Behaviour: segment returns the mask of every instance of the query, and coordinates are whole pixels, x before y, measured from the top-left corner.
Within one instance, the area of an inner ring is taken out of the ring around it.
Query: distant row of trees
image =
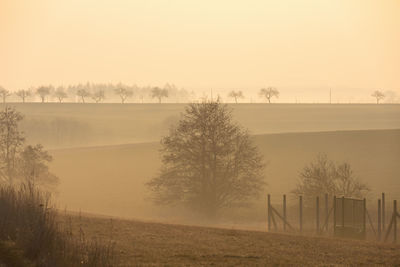
[[[64,87],[63,86],[55,87],[51,85],[34,88],[17,90],[14,94],[20,98],[24,104],[27,100],[27,99],[35,96],[39,97],[42,103],[47,102],[49,97],[55,98],[60,103],[71,97],[77,97],[81,103],[85,103],[90,98],[96,103],[100,103],[106,99],[106,95],[111,95],[120,99],[121,103],[125,103],[130,98],[134,96],[138,97],[143,102],[144,97],[150,97],[153,99],[157,99],[160,104],[163,99],[170,97],[178,98],[189,101],[194,96],[194,92],[189,92],[183,88],[179,89],[173,84],[166,84],[163,88],[147,86],[148,87],[139,87],[135,85],[131,86],[125,85],[120,83],[115,85],[113,84],[94,84],[88,83],[86,84],[81,84]],[[8,97],[12,96],[12,93],[8,90],[0,86],[0,96],[4,104]]]
[[[92,99],[95,103],[99,103],[105,100],[107,95],[113,94],[112,95],[119,98],[122,104],[124,103],[130,98],[135,96],[140,99],[143,104],[144,97],[149,97],[153,99],[157,99],[160,104],[163,99],[171,97],[182,100],[187,102],[191,102],[195,96],[194,92],[189,92],[183,88],[179,89],[173,84],[166,84],[163,88],[147,86],[147,87],[130,86],[119,83],[120,84],[94,84],[89,83],[85,84],[80,84],[66,87],[60,86],[56,88],[52,85],[46,86],[41,86],[37,88],[23,89],[17,91],[14,94],[20,98],[23,103],[29,98],[36,95],[40,97],[42,103],[46,102],[49,97],[53,97],[60,103],[69,98],[73,97],[77,97],[81,103],[85,103],[88,98]],[[266,100],[270,104],[273,98],[279,98],[280,93],[278,89],[274,87],[269,87],[265,88],[261,88],[258,93],[259,97]],[[241,90],[233,90],[228,93],[228,97],[233,99],[235,103],[238,103],[240,99],[246,98]],[[0,86],[0,96],[4,104],[9,96],[13,95],[10,91]],[[370,95],[375,98],[377,104],[386,97],[382,91],[376,90]],[[217,97],[220,101],[220,96]]]

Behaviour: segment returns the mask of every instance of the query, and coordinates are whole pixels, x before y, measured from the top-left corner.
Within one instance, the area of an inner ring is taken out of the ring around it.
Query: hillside
[[[179,118],[180,113],[184,111],[185,104],[113,104],[33,103],[11,103],[26,116],[21,126],[27,136],[28,143],[42,143],[45,147],[58,148],[85,146],[109,145],[158,141]],[[252,134],[263,134],[293,132],[310,132],[348,130],[390,129],[400,129],[400,105],[392,104],[375,105],[369,104],[233,104],[228,104],[233,110],[234,119],[250,130]]]
[[[158,151],[159,143],[143,143],[112,146],[52,150],[51,153],[55,159],[51,166],[51,170],[60,177],[58,200],[61,207],[65,206],[69,209],[119,216],[150,218],[162,218],[168,214],[168,220],[173,219],[174,214],[164,208],[154,207],[149,200],[146,188],[144,184],[151,177],[157,174],[160,163]],[[348,131],[305,133],[271,134],[254,136],[255,141],[268,164],[266,174],[268,185],[265,194],[272,193],[273,199],[280,201],[281,193],[289,193],[296,183],[299,171],[320,152],[327,153],[330,158],[337,161],[348,161],[352,166],[357,177],[368,183],[372,190],[370,198],[374,200],[377,193],[386,192],[388,203],[394,198],[400,199],[400,163],[400,130],[370,130],[368,131]],[[250,221],[257,219],[260,223],[260,227],[264,227],[265,217],[265,199],[261,199],[257,205],[247,211],[252,215],[242,215],[248,217]]]
[[[400,246],[370,242],[317,237],[311,237],[277,234],[254,231],[249,231],[166,224],[105,218],[84,215],[79,218],[74,216],[72,221],[75,228],[82,228],[87,238],[95,237],[115,242],[115,249],[122,266],[143,265],[164,265],[175,266],[179,265],[209,266],[213,265],[224,266],[254,266],[277,265],[314,266],[361,265],[400,265]]]

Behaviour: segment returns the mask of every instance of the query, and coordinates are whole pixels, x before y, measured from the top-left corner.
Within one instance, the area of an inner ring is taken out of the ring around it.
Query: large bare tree
[[[44,103],[46,99],[47,96],[50,95],[52,87],[50,86],[40,86],[38,89],[37,87],[36,94],[38,94],[41,99],[41,102]]]
[[[271,103],[271,99],[274,97],[278,98],[279,96],[279,91],[274,87],[270,87],[266,88],[262,88],[259,93],[260,97],[265,97],[268,101],[268,103]]]
[[[104,100],[105,98],[105,91],[101,89],[99,89],[99,90],[95,92],[92,95],[92,99],[96,102],[94,103],[98,103]]]
[[[264,164],[262,158],[246,130],[233,122],[231,112],[226,105],[216,102],[205,102],[199,103],[192,103],[187,106],[177,126],[171,129],[169,134],[161,140],[162,147],[161,154],[163,162],[159,175],[153,178],[148,184],[152,190],[157,203],[166,204],[182,203],[193,209],[212,217],[216,216],[221,209],[241,203],[242,204],[258,196],[265,184],[264,179]]]
[[[360,198],[364,196],[369,190],[368,186],[355,177],[354,173],[351,168],[350,164],[346,162],[340,163],[336,163],[331,160],[329,160],[326,154],[319,154],[315,160],[304,167],[300,174],[300,180],[293,192],[294,194],[303,195],[307,199],[309,199],[326,194],[333,196],[355,197]]]

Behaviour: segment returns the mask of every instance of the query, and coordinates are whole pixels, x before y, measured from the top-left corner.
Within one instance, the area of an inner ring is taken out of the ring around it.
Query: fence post
[[[327,221],[326,225],[326,229],[324,230],[328,231],[328,222],[329,210],[328,195],[329,194],[325,194],[325,211],[326,223]]]
[[[341,233],[344,233],[344,223],[345,211],[344,211],[345,209],[344,196],[342,198],[342,230],[343,232]]]
[[[381,226],[382,228],[381,223],[381,199],[378,199],[378,228],[377,226],[378,230],[377,228],[378,234],[378,241],[382,240],[381,239],[381,235],[382,231]]]
[[[385,225],[385,193],[382,193],[382,216],[381,214],[382,218],[382,232],[385,232],[385,228],[386,230]]]
[[[397,241],[397,215],[398,217],[397,210],[397,200],[394,200],[393,203],[393,225],[394,239],[394,243],[398,242]]]
[[[268,232],[271,232],[271,206],[270,199],[270,195],[269,193],[267,198],[268,200],[267,202],[269,203],[267,204],[268,208],[267,214],[268,220]]]
[[[302,232],[303,228],[303,209],[302,196],[299,196],[299,222],[300,232]]]
[[[367,217],[366,219],[367,213],[366,202],[366,198],[364,198],[363,201],[363,212],[364,210],[363,214],[364,212],[363,217],[363,230],[364,240],[366,237],[366,223]]]
[[[283,216],[284,220],[283,225],[283,229],[286,233],[286,223],[287,219],[286,214],[286,196],[284,193],[283,198]]]
[[[316,231],[318,236],[320,232],[320,222],[319,218],[320,220],[319,204],[319,196],[317,196],[316,199]]]
[[[336,236],[336,214],[337,216],[336,211],[337,213],[336,204],[336,196],[334,196],[333,199],[333,224],[334,236]]]

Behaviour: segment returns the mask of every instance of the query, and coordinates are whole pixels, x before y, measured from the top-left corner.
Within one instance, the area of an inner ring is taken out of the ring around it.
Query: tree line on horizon
[[[183,88],[179,89],[176,85],[167,83],[162,87],[154,86],[156,87],[148,86],[140,87],[136,85],[128,85],[120,83],[115,84],[91,83],[84,84],[70,85],[65,87],[61,86],[56,87],[52,85],[40,86],[35,88],[23,89],[17,91],[13,93],[0,85],[0,98],[4,104],[7,102],[7,98],[13,95],[18,96],[23,104],[30,98],[37,96],[40,98],[41,103],[58,101],[60,103],[68,101],[85,103],[90,99],[95,103],[99,103],[103,102],[107,99],[118,100],[123,104],[129,99],[135,97],[142,103],[149,99],[155,99],[161,104],[163,99],[172,98],[177,102],[191,102],[197,98],[194,91],[189,91]],[[268,86],[270,87],[262,88],[258,91],[258,96],[269,103],[275,98],[279,98],[280,92],[276,87]],[[246,98],[242,90],[231,90],[226,96],[237,104],[240,100]],[[376,90],[370,95],[375,98],[378,105],[386,96],[381,90]],[[217,100],[222,101],[221,96],[218,94]],[[207,96],[202,95],[201,99],[207,99]]]

